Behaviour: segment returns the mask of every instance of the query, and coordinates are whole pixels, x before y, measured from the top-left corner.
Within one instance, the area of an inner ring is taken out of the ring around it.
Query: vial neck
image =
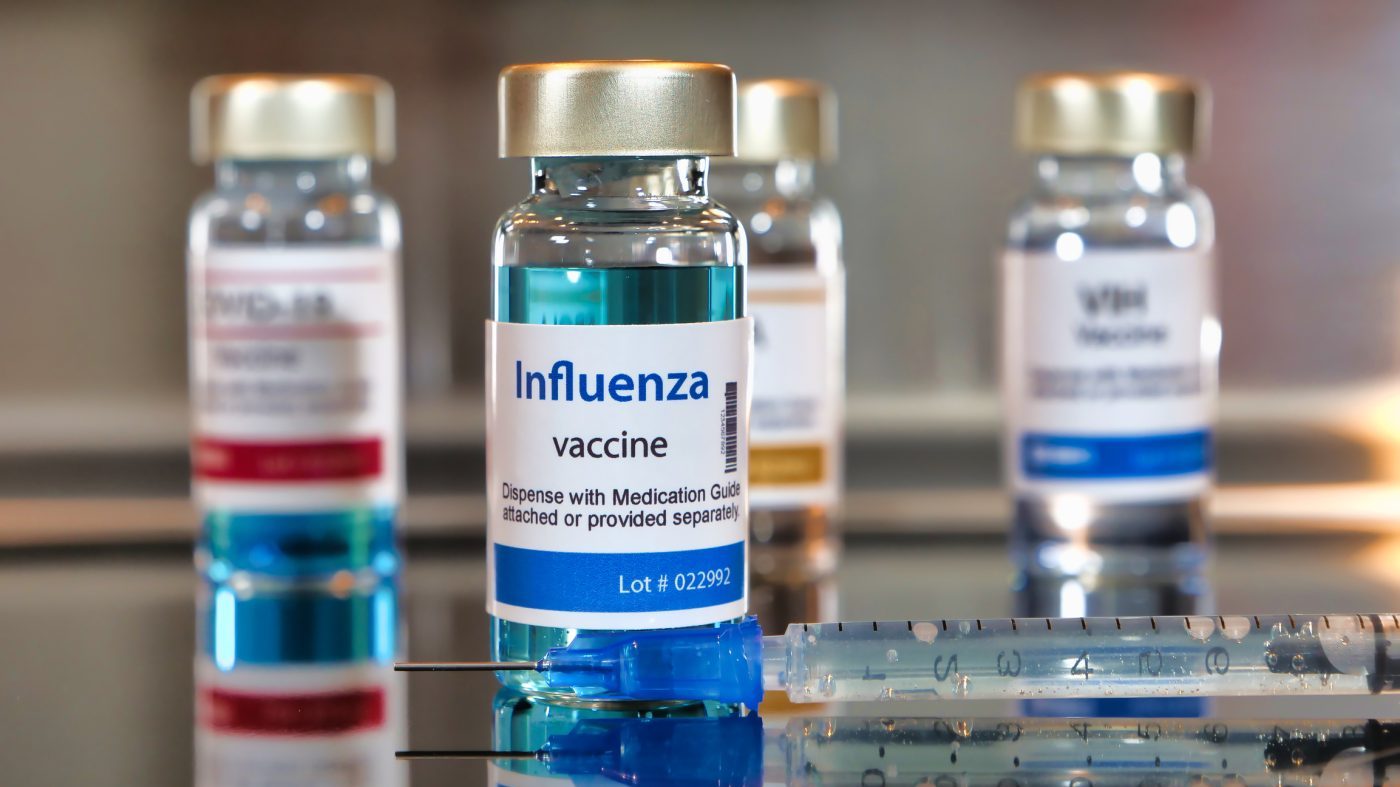
[[[371,167],[367,156],[356,155],[339,158],[315,160],[267,160],[221,159],[215,165],[216,187],[223,190],[264,193],[297,193],[304,194],[349,192],[365,190],[370,187]]]
[[[1038,185],[1041,189],[1053,196],[1086,197],[1109,194],[1130,196],[1162,194],[1185,187],[1185,158],[1179,154],[1163,154],[1143,153],[1135,156],[1074,156],[1052,155],[1043,156],[1037,160]]]
[[[811,197],[814,193],[814,166],[812,162],[800,160],[785,160],[777,162],[738,162],[724,163],[716,166],[711,178],[713,184],[719,193],[727,195],[741,195],[757,199],[765,199],[774,197],[791,198]]]
[[[653,198],[707,198],[708,157],[654,158],[597,157],[593,158],[536,158],[532,160],[533,186],[536,194],[543,197],[648,199]]]

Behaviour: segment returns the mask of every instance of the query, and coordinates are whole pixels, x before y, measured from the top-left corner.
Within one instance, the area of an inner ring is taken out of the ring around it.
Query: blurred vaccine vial
[[[493,318],[487,325],[488,600],[495,660],[537,660],[581,631],[653,629],[722,622],[742,616],[747,605],[747,424],[753,322],[744,315],[744,234],[738,221],[708,197],[709,156],[733,154],[733,72],[721,65],[656,61],[597,61],[511,66],[500,77],[500,154],[531,159],[531,194],[501,217],[493,242]],[[543,690],[532,673],[502,673],[502,680],[526,690]]]
[[[1204,137],[1205,96],[1195,84],[1173,76],[1122,73],[1033,75],[1019,87],[1016,134],[1020,147],[1036,155],[1036,186],[1011,217],[1002,274],[1003,390],[1006,415],[1006,474],[1016,502],[1012,544],[1019,571],[1020,614],[1071,616],[1201,612],[1210,603],[1203,573],[1207,545],[1203,507],[1212,479],[1212,439],[1221,333],[1215,307],[1212,212],[1207,198],[1185,180],[1185,161]]]
[[[840,498],[843,441],[845,310],[840,216],[831,202],[816,195],[814,179],[816,165],[836,158],[836,98],[824,84],[801,79],[763,79],[739,83],[737,157],[716,160],[712,181],[713,192],[745,225],[749,244],[748,299],[755,326],[754,387],[749,459],[753,601],[766,625],[781,627],[793,621],[829,618],[835,610],[798,609],[782,600],[808,598],[805,587],[834,571],[840,543],[834,514]],[[759,601],[760,590],[773,596],[771,604]]]
[[[190,217],[188,267],[193,482],[205,528],[198,562],[214,586],[290,581],[336,584],[393,579],[397,566],[393,532],[402,490],[401,367],[399,284],[400,225],[396,206],[371,185],[371,162],[391,160],[394,151],[392,93],[388,84],[374,77],[345,75],[227,75],[203,79],[192,94],[193,158],[215,166],[215,188],[198,199]]]

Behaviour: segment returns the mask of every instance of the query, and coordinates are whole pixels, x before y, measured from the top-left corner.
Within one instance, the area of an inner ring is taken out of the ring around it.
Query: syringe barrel
[[[769,688],[782,687],[793,701],[1106,697],[1374,694],[1400,692],[1400,615],[1387,613],[1354,615],[1197,616],[1097,618],[1021,618],[875,622],[792,625],[786,631],[786,663],[780,675],[767,681]]]

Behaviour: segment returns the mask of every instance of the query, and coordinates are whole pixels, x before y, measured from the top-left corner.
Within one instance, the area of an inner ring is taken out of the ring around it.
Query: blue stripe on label
[[[725,546],[695,550],[654,553],[586,553],[531,550],[497,544],[494,548],[497,601],[522,608],[576,612],[645,612],[687,610],[742,600],[745,583],[745,542]]]
[[[1179,433],[1124,436],[1087,436],[1028,433],[1021,437],[1021,463],[1024,476],[1033,479],[1111,479],[1164,477],[1206,472],[1212,465],[1212,436],[1209,429]]]

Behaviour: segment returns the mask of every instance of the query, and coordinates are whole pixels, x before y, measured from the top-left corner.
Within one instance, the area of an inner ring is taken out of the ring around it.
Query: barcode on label
[[[738,395],[737,382],[727,382],[725,388],[725,407],[723,421],[723,445],[725,461],[725,473],[733,473],[737,471],[738,446]]]

